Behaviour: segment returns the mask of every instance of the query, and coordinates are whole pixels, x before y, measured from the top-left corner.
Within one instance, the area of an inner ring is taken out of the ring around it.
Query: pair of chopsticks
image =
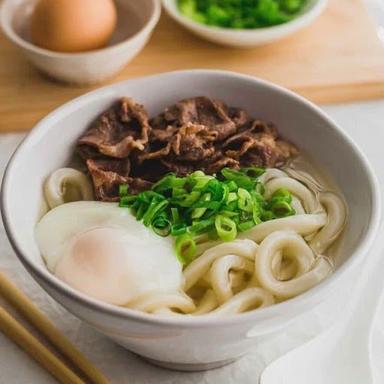
[[[37,330],[42,334],[59,353],[69,360],[75,369],[72,370],[34,336],[17,320],[8,312],[4,308],[0,306],[0,331],[10,338],[38,362],[60,382],[66,384],[84,384],[88,382],[95,384],[106,384],[110,381],[80,353],[73,345],[35,305],[22,291],[18,288],[0,271],[0,295],[9,303]],[[75,370],[81,372],[86,378],[85,380],[77,374]]]

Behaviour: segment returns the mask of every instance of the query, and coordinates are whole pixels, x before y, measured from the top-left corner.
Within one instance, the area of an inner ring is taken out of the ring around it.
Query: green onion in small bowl
[[[164,8],[171,17],[180,24],[199,36],[216,43],[239,47],[249,47],[267,44],[281,39],[303,28],[311,23],[319,16],[326,6],[327,0],[163,0]]]
[[[285,23],[296,17],[304,8],[308,4],[309,0],[177,0],[177,5],[180,12],[185,16],[195,21],[203,24],[225,28],[240,29],[250,29],[267,27]]]

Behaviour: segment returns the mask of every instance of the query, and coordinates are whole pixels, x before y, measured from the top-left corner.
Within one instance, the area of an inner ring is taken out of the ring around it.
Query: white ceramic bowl
[[[8,38],[17,45],[32,63],[41,71],[49,76],[58,80],[75,84],[87,84],[98,83],[116,74],[143,49],[158,21],[161,13],[161,6],[158,0],[143,0],[139,1],[123,0],[116,0],[118,15],[118,21],[116,29],[108,47],[93,51],[78,53],[60,53],[38,47],[30,42],[29,31],[29,19],[37,0],[4,0],[1,6],[0,21],[1,27]]]
[[[30,273],[48,293],[71,312],[107,336],[134,352],[165,366],[181,369],[200,369],[216,367],[238,358],[252,348],[257,348],[259,358],[263,364],[280,353],[317,334],[336,321],[338,315],[342,314],[352,295],[354,286],[364,259],[377,231],[380,213],[380,201],[379,188],[371,168],[365,157],[348,136],[318,108],[298,95],[270,83],[255,78],[228,72],[196,70],[167,73],[118,83],[87,94],[68,103],[51,113],[38,124],[18,148],[8,166],[3,180],[1,208],[6,231],[18,257]],[[197,95],[204,95],[221,99],[231,105],[240,106],[259,118],[276,123],[282,135],[312,156],[334,179],[344,194],[350,210],[350,215],[343,246],[334,274],[309,291],[293,299],[267,308],[221,318],[193,317],[164,318],[106,304],[86,296],[71,288],[49,273],[42,260],[34,236],[34,227],[41,214],[43,181],[54,170],[66,164],[70,160],[78,137],[98,115],[120,97],[131,96],[148,108],[152,116],[177,100]]]
[[[213,26],[209,26],[196,22],[185,16],[179,11],[175,0],[163,0],[163,5],[168,14],[178,23],[197,35],[207,40],[220,44],[237,47],[251,47],[268,44],[276,41],[288,36],[312,23],[322,12],[327,4],[327,0],[309,0],[307,4],[301,12],[293,20],[283,24],[264,28],[246,29],[237,29],[222,28]]]

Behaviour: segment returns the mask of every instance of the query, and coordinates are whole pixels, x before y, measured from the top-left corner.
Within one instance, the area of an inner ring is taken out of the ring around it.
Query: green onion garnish
[[[168,219],[165,214],[161,214],[154,218],[151,224],[152,226],[153,231],[160,236],[164,236],[162,237],[168,236],[171,232],[171,223]]]
[[[300,13],[309,2],[308,0],[177,0],[176,4],[181,14],[190,19],[196,22],[204,24],[223,28],[242,29],[250,29],[267,27],[284,23],[290,21]]]
[[[196,244],[194,240],[191,235],[187,234],[179,235],[176,239],[175,247],[176,249],[176,253],[178,258],[182,264],[186,264],[192,261],[195,253],[196,251]]]
[[[218,235],[221,240],[226,241],[231,241],[235,239],[237,234],[237,230],[236,223],[231,219],[223,215],[217,215],[215,219],[215,227]]]
[[[119,196],[122,197],[127,195],[128,193],[128,186],[127,184],[123,184],[119,186]]]
[[[152,228],[155,233],[161,236],[166,236],[170,235],[176,237],[175,245],[177,256],[182,264],[187,264],[193,260],[196,250],[196,239],[205,236],[210,239],[220,239],[224,241],[230,241],[236,238],[238,233],[248,230],[261,222],[295,214],[294,210],[291,205],[292,197],[289,191],[285,189],[280,189],[273,193],[270,198],[265,198],[264,187],[259,178],[265,170],[257,167],[251,167],[238,170],[226,168],[216,175],[206,175],[201,171],[197,171],[185,177],[178,177],[173,174],[168,174],[154,184],[151,190],[142,192],[137,195],[130,195],[128,185],[120,185],[120,207],[131,209],[137,220],[142,221],[144,225]]]

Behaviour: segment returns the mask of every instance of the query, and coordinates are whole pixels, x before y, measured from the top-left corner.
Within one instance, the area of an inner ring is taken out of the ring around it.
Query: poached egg
[[[68,285],[92,297],[111,304],[124,305],[150,292],[163,293],[179,291],[183,284],[182,267],[177,258],[173,249],[173,243],[171,237],[160,237],[135,219],[128,209],[118,207],[117,203],[109,203],[93,201],[80,201],[61,205],[51,210],[41,219],[36,228],[36,237],[40,250],[49,270]]]

